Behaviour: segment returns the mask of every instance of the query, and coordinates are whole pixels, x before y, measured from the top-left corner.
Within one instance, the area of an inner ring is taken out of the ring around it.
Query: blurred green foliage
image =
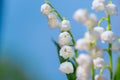
[[[25,73],[20,69],[22,68],[20,68],[15,64],[11,63],[13,62],[8,61],[4,60],[6,61],[3,60],[0,60],[0,80],[30,80],[26,77]]]
[[[120,80],[120,57],[118,57],[118,62],[117,60],[116,68],[114,76],[114,80]]]

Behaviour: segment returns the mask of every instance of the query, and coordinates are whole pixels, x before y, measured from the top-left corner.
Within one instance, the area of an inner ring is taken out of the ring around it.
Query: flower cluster
[[[108,68],[110,71],[111,76],[110,79],[112,80],[113,73],[112,68],[113,68],[112,59],[112,52],[120,52],[120,41],[117,36],[116,37],[113,31],[112,33],[112,29],[111,20],[110,16],[113,15],[117,14],[117,10],[116,5],[112,3],[112,1],[107,2],[104,0],[93,0],[92,5],[92,9],[98,12],[101,11],[105,12],[105,13],[107,17],[104,17],[99,20],[98,20],[97,16],[93,13],[89,13],[87,9],[80,9],[76,10],[73,16],[74,20],[75,20],[79,23],[81,23],[86,27],[88,31],[86,32],[85,32],[84,36],[76,41],[75,40],[70,30],[71,29],[71,25],[70,21],[65,18],[62,18],[61,16],[53,6],[48,2],[47,2],[41,6],[41,12],[45,15],[47,16],[49,23],[48,23],[51,28],[59,28],[61,32],[58,37],[58,43],[60,47],[59,56],[63,58],[64,60],[65,61],[60,64],[59,70],[64,73],[69,75],[70,74],[74,74],[76,75],[76,79],[75,80],[89,80],[90,76],[91,75],[92,75],[92,80],[106,80],[107,78],[102,74],[104,70],[104,69]],[[105,62],[103,57],[105,52],[109,53],[110,63]],[[105,30],[105,28],[99,25],[104,21],[104,20],[108,22],[108,25]],[[108,44],[108,48],[105,48],[105,49],[99,46],[98,43],[104,44]],[[98,70],[100,70],[100,74],[95,75],[95,71]],[[90,74],[90,70],[93,73],[91,74]],[[82,52],[78,54],[78,51]],[[75,79],[71,79],[73,80]]]

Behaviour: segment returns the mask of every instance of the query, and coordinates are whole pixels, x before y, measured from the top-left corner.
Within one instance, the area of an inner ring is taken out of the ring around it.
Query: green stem
[[[105,21],[109,20],[105,17],[103,17],[103,19],[102,17],[98,23],[99,28],[100,27],[102,22]]]
[[[62,17],[56,9],[47,1],[46,3],[48,4],[53,8],[57,15],[60,19],[62,22],[63,18]]]
[[[109,43],[108,49],[109,59],[110,63],[109,67],[110,73],[110,80],[114,79],[113,78],[113,65],[112,60],[113,62],[112,57],[112,43]],[[112,30],[111,21],[110,15],[108,15],[108,25],[107,30],[110,31]]]
[[[109,69],[109,66],[104,66],[100,71],[100,73],[98,74],[102,75],[105,69]]]
[[[53,8],[57,15],[60,19],[62,22],[64,19],[54,7],[47,1],[46,3],[48,4]],[[76,43],[72,34],[71,31],[69,31],[67,32],[71,35],[72,39],[73,46],[75,46]],[[78,56],[78,50],[74,49],[75,55],[77,58]]]
[[[110,31],[112,30],[111,22],[110,15],[108,15],[108,23],[107,30]]]
[[[73,44],[75,46],[76,43],[72,34],[70,31],[67,32],[71,35]],[[74,48],[75,56],[78,57],[78,51],[79,50],[75,49]]]
[[[113,68],[112,70],[113,66],[112,60],[113,62],[112,57],[112,49],[111,51],[112,47],[112,45],[113,44],[109,43],[109,52],[108,50],[109,55],[110,65],[110,80],[114,79],[113,78]]]
[[[95,75],[94,64],[92,64],[91,74],[92,76],[92,80],[95,80]]]

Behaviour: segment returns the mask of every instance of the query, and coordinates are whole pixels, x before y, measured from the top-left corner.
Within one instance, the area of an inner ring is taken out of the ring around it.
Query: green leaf
[[[118,57],[117,65],[116,68],[114,76],[114,80],[120,80],[120,57]]]
[[[68,74],[66,74],[66,75],[68,79],[69,80],[76,80],[76,74],[75,76],[76,67],[73,61],[72,61],[68,59],[68,62],[71,62],[73,65],[74,69],[74,73]],[[55,45],[56,46],[59,59],[60,63],[62,63],[66,61],[65,59],[60,56],[59,57],[59,52],[61,48],[57,42],[53,40],[52,40]]]

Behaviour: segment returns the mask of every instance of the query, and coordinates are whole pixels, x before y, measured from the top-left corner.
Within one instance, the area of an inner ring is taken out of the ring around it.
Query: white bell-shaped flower
[[[78,9],[74,14],[73,18],[78,22],[83,22],[87,20],[88,12],[86,9]]]
[[[107,42],[112,43],[113,40],[115,40],[115,36],[113,32],[111,31],[106,31],[101,34],[101,39],[103,43]]]
[[[57,19],[57,15],[54,13],[49,13],[47,16],[48,20],[50,20]]]
[[[98,74],[98,75],[95,76],[95,80],[107,80],[107,78],[103,75]]]
[[[61,23],[60,29],[62,30],[60,31],[69,31],[71,27],[70,21],[68,20],[63,20]]]
[[[117,8],[115,4],[108,4],[106,7],[106,14],[109,15],[113,15],[117,14]]]
[[[50,27],[51,28],[58,28],[60,26],[60,22],[56,19],[50,19],[48,23],[48,24]]]
[[[95,31],[99,33],[100,36],[105,30],[103,27],[95,27],[94,30]]]
[[[106,2],[105,0],[93,0],[92,5],[92,9],[98,11],[104,11],[105,10]]]
[[[106,64],[103,58],[97,57],[99,58],[94,59],[93,61],[95,69],[99,69],[105,66]]]
[[[90,75],[90,74],[89,70],[84,68],[85,67],[79,66],[78,67],[76,73],[77,80],[88,80]]]
[[[72,48],[73,47],[67,46],[63,46],[60,50],[60,56],[61,56],[65,59],[74,57],[74,52]]]
[[[86,32],[85,35],[85,39],[89,40],[91,42],[95,42],[100,39],[100,36],[98,32],[93,30],[92,31]]]
[[[45,3],[46,4],[41,5],[41,12],[46,15],[48,15],[52,10],[53,9],[49,6],[51,5],[49,5]]]
[[[77,59],[76,60],[76,61],[79,65],[84,67],[85,68],[90,68],[92,64],[92,60],[90,56],[87,54],[81,53]]]
[[[67,32],[62,32],[61,34],[60,32],[59,39],[59,43],[61,46],[68,45],[69,45],[72,39],[71,35]]]
[[[74,69],[72,63],[68,62],[64,62],[60,64],[59,70],[64,73],[69,74],[74,72]]]
[[[99,48],[101,47],[96,46],[94,47],[92,47],[89,52],[92,59],[93,58],[94,59],[98,57],[102,57],[104,53],[103,49]]]
[[[75,48],[79,50],[87,50],[87,52],[90,48],[90,44],[89,40],[82,38],[84,39],[81,39],[77,40]]]
[[[98,23],[98,19],[96,15],[92,13],[90,14],[89,14],[87,19],[84,23],[85,26],[90,30],[94,28],[97,24]]]

